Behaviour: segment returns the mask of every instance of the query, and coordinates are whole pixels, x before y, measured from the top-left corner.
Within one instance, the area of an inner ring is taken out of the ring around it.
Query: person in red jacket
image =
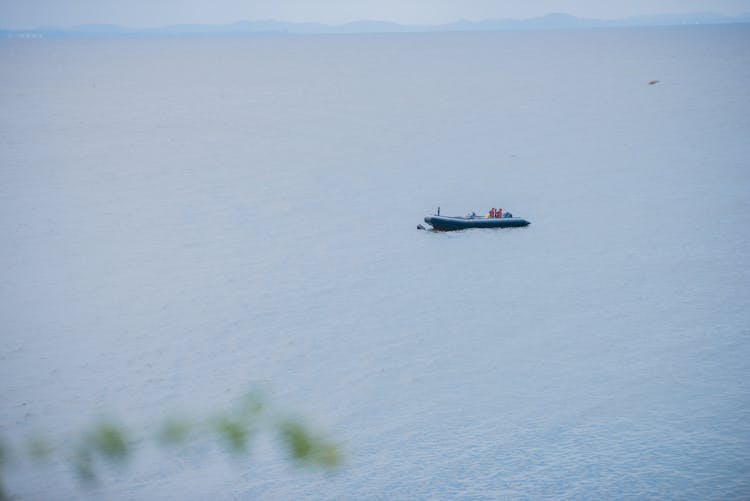
[[[489,213],[488,218],[495,218],[495,209],[494,207],[490,209]]]
[[[497,210],[495,213],[495,217],[498,218],[502,218],[502,208],[498,209]]]

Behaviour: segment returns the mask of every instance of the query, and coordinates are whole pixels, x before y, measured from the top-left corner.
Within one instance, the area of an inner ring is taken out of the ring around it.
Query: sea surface
[[[0,438],[18,457],[28,437],[45,436],[68,444],[102,415],[149,434],[166,414],[207,417],[255,390],[340,444],[347,460],[335,473],[306,469],[289,462],[271,436],[258,437],[249,455],[234,457],[215,447],[169,453],[142,442],[128,466],[100,469],[98,485],[81,486],[64,446],[44,465],[21,459],[1,471],[4,489],[19,500],[74,499],[750,499],[750,25],[573,31],[94,40],[4,40],[0,46]],[[416,229],[439,205],[444,216],[500,207],[532,222],[528,228],[438,233]]]

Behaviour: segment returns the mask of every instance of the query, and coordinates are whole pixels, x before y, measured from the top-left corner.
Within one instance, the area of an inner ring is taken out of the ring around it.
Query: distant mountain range
[[[329,25],[317,23],[295,23],[270,20],[244,21],[223,25],[185,24],[143,29],[133,29],[110,24],[87,24],[68,28],[56,27],[41,27],[31,30],[0,30],[0,37],[7,38],[117,37],[207,36],[310,34],[404,33],[427,32],[530,30],[650,26],[703,25],[750,23],[750,13],[733,17],[712,13],[694,13],[690,14],[669,14],[653,16],[641,16],[610,20],[582,18],[566,14],[550,14],[540,17],[525,19],[504,19],[473,21],[463,20],[447,24],[426,26],[401,24],[382,21],[359,21],[338,25]]]

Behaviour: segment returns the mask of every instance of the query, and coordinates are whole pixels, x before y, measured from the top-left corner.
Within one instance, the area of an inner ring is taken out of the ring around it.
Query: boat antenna
[[[437,215],[440,215],[440,206],[438,206],[437,211]]]

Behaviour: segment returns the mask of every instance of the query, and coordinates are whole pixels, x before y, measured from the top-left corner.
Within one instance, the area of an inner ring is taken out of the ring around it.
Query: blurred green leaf
[[[53,447],[48,441],[41,437],[36,436],[29,439],[27,446],[30,457],[35,460],[45,460],[49,458],[54,451]]]
[[[78,448],[73,458],[73,463],[77,476],[82,482],[90,484],[96,482],[96,475],[93,468],[93,459],[90,447],[86,443],[82,443]]]
[[[246,451],[249,434],[247,427],[241,423],[228,417],[224,416],[215,421],[214,428],[219,434],[221,438],[231,451],[238,453]]]
[[[339,446],[338,445],[328,442],[321,444],[317,451],[315,459],[318,464],[330,468],[334,468],[338,466],[342,463],[343,459]]]
[[[306,429],[299,423],[295,421],[288,420],[281,423],[280,427],[282,436],[286,445],[293,458],[300,460],[307,459],[312,450],[312,446],[311,439]]]
[[[162,426],[158,434],[158,439],[161,444],[169,446],[179,445],[185,442],[191,431],[191,426],[187,421],[176,419],[168,419]]]
[[[265,400],[261,394],[256,392],[251,392],[240,402],[240,416],[246,421],[251,421],[257,419],[267,408]]]
[[[338,446],[331,442],[325,440],[319,436],[311,433],[304,425],[297,421],[288,419],[282,421],[279,425],[281,436],[290,454],[295,460],[311,464],[332,468],[337,466],[342,462],[342,457]]]
[[[129,448],[124,431],[112,423],[103,422],[98,424],[91,435],[91,444],[93,448],[102,454],[105,458],[115,461],[124,461],[127,457],[129,453]]]

